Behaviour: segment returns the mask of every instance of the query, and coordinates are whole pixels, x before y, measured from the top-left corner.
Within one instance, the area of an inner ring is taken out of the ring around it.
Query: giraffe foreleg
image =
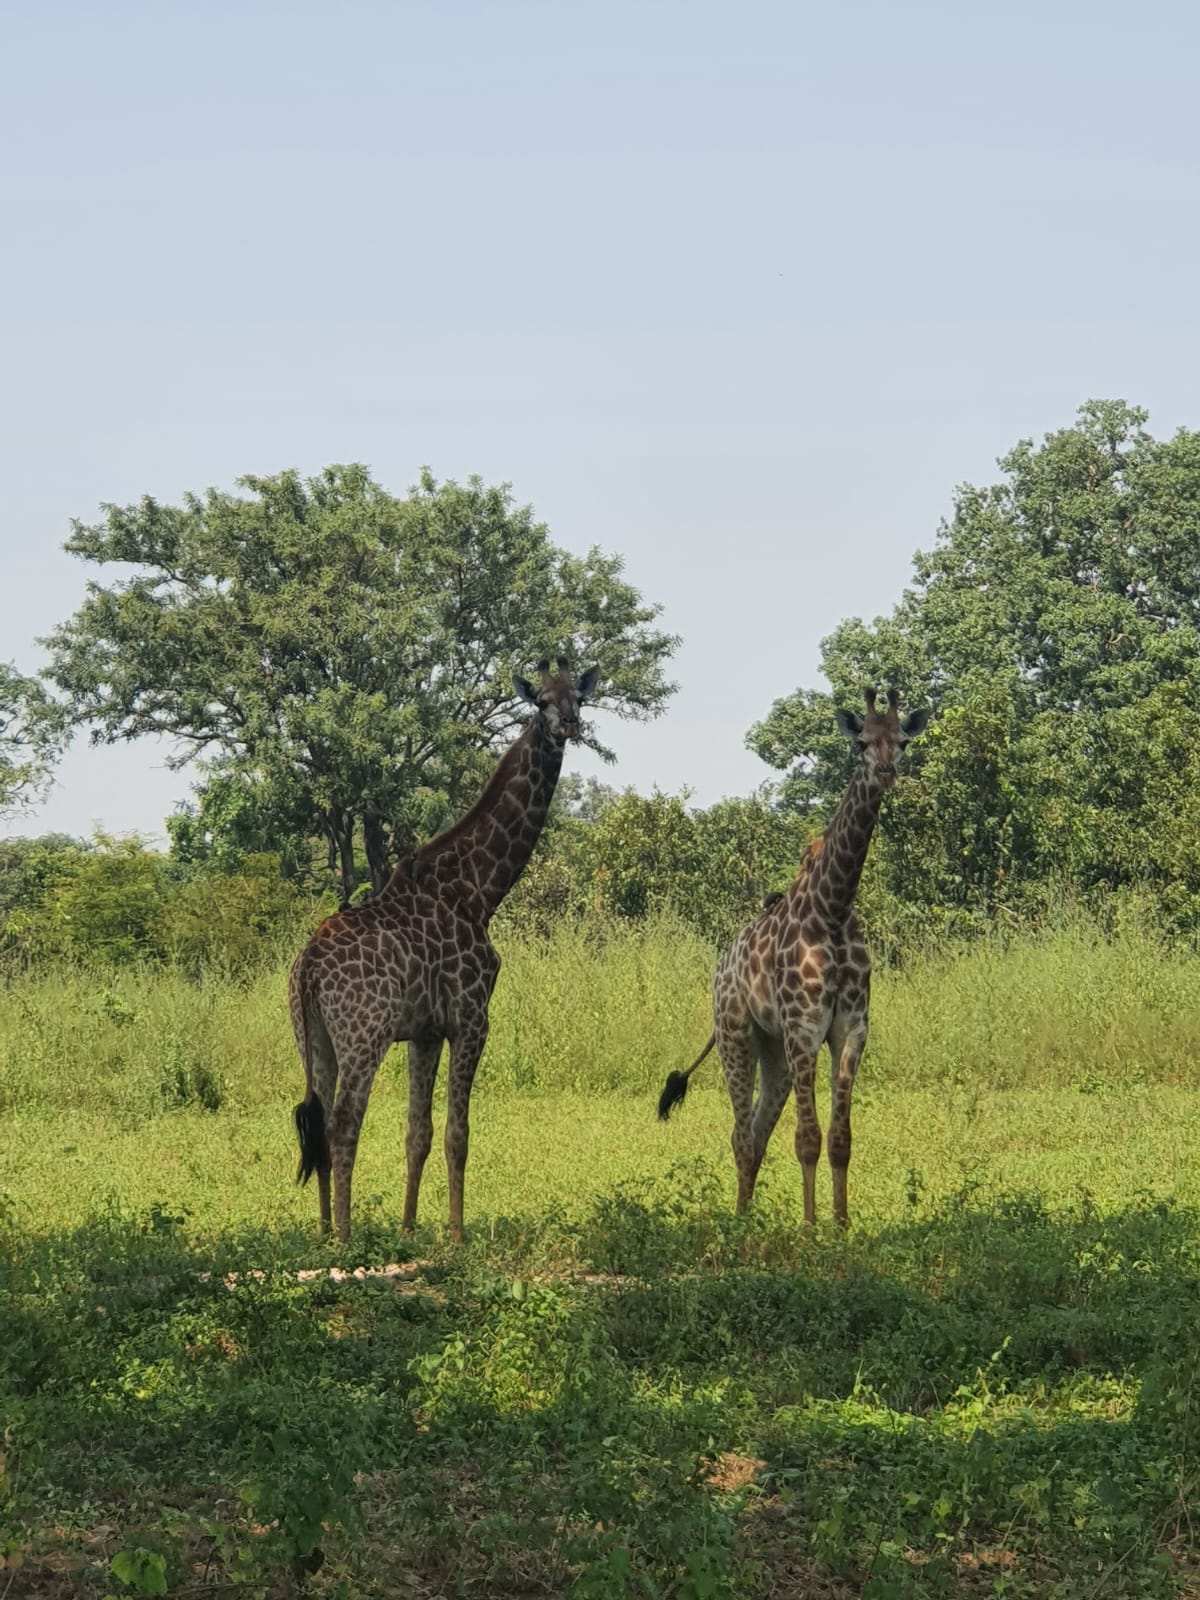
[[[812,1224],[816,1221],[815,1181],[821,1150],[822,1136],[815,1105],[815,1062],[823,1037],[823,1029],[790,1029],[787,1040],[787,1058],[797,1105],[797,1128],[795,1138],[795,1151],[802,1168],[805,1223]]]
[[[403,1223],[404,1232],[411,1233],[415,1227],[419,1192],[424,1166],[431,1149],[433,1133],[432,1100],[443,1041],[440,1037],[412,1039],[408,1044],[409,1088],[406,1145],[406,1161],[407,1175]]]
[[[836,1016],[830,1034],[832,1093],[828,1151],[832,1180],[834,1218],[843,1226],[848,1226],[847,1180],[852,1148],[851,1107],[854,1084],[867,1040],[867,1019],[865,1009],[861,1013],[850,1017]]]
[[[445,1147],[448,1175],[451,1238],[459,1243],[463,1235],[464,1180],[469,1140],[469,1102],[474,1078],[488,1035],[487,1011],[482,1016],[461,1024],[451,1042]]]

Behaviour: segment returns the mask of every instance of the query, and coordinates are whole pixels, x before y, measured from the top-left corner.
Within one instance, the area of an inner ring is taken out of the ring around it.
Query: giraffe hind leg
[[[430,1152],[433,1133],[432,1100],[443,1043],[441,1037],[423,1037],[409,1041],[408,1047],[409,1081],[406,1145],[406,1194],[402,1225],[405,1232],[411,1233],[415,1227],[420,1186],[425,1163]]]
[[[378,1039],[360,1039],[339,1051],[339,1072],[337,1097],[329,1121],[329,1138],[332,1167],[334,1228],[342,1243],[349,1240],[352,1178],[358,1143],[373,1080],[391,1041],[389,1035]]]
[[[783,1044],[780,1039],[758,1032],[759,1085],[753,1113],[752,1124],[756,1169],[761,1166],[771,1136],[789,1096],[791,1085]]]
[[[756,1151],[754,1123],[754,1103],[757,1056],[753,1031],[749,1023],[733,1026],[721,1021],[717,1029],[718,1048],[733,1112],[731,1143],[738,1180],[736,1209],[739,1214],[747,1209],[752,1199],[761,1158]]]
[[[337,1064],[332,1041],[320,1015],[314,1010],[308,1021],[308,1040],[310,1056],[311,1085],[305,1100],[295,1107],[294,1118],[300,1150],[297,1178],[303,1185],[314,1172],[317,1176],[321,1232],[329,1233],[331,1225],[331,1195],[330,1180],[332,1160],[329,1139],[328,1114],[332,1109],[337,1080]]]

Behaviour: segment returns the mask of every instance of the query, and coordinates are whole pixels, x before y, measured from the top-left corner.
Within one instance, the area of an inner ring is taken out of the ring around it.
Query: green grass
[[[992,1595],[1195,1596],[1200,1464],[1200,1101],[1190,1035],[1196,963],[1130,937],[1107,947],[1075,928],[1031,944],[915,963],[877,986],[872,1054],[856,1097],[850,1233],[802,1227],[790,1111],[776,1134],[752,1217],[734,1219],[728,1106],[714,1060],[668,1126],[653,1115],[660,1080],[708,1036],[703,992],[711,953],[659,937],[516,947],[505,953],[493,1039],[474,1099],[465,1246],[447,1243],[445,1169],[435,1144],[414,1242],[399,1238],[405,1105],[399,1051],[376,1080],[356,1172],[355,1238],[347,1250],[315,1238],[316,1193],[296,1189],[289,1111],[300,1090],[277,973],[245,989],[218,982],[197,990],[169,975],[29,980],[10,993],[0,1029],[0,1329],[0,1597],[245,1594],[715,1597]],[[351,1275],[400,1262],[405,1273]]]
[[[1200,1208],[1200,1093],[1146,1084],[1126,1091],[915,1089],[861,1085],[855,1097],[855,1143],[850,1182],[852,1218],[874,1228],[910,1211],[912,1193],[930,1205],[971,1189],[1036,1191],[1054,1207],[1070,1203],[1086,1191],[1107,1207],[1137,1196],[1168,1197]],[[299,1189],[287,1091],[273,1108],[213,1115],[186,1110],[125,1131],[93,1113],[15,1115],[0,1129],[0,1173],[21,1224],[37,1231],[77,1227],[109,1205],[140,1211],[157,1202],[176,1210],[186,1207],[196,1228],[261,1227],[298,1231],[316,1224],[316,1188]],[[549,1208],[575,1219],[622,1181],[654,1179],[677,1161],[701,1157],[720,1173],[722,1207],[735,1197],[728,1103],[714,1057],[707,1088],[694,1088],[666,1126],[656,1120],[654,1094],[524,1095],[476,1089],[466,1190],[468,1218],[532,1216]],[[395,1223],[403,1203],[405,1099],[401,1060],[385,1066],[373,1090],[355,1171],[355,1211]],[[787,1207],[800,1208],[800,1176],[792,1150],[793,1111],[780,1119],[762,1179]],[[422,1186],[421,1221],[439,1228],[447,1216],[446,1174],[437,1138]],[[817,1204],[829,1211],[828,1174],[822,1165]],[[434,1110],[440,1126],[444,1107],[440,1096]]]
[[[1164,947],[1147,931],[1134,926],[1105,941],[1085,923],[1074,922],[1040,935],[983,942],[965,951],[911,957],[902,968],[876,973],[865,1077],[876,1085],[1100,1088],[1139,1084],[1194,1085],[1200,1082],[1200,955]],[[12,980],[0,1008],[0,1112],[70,1107],[91,1110],[124,1127],[138,1127],[167,1111],[192,1104],[243,1111],[300,1096],[301,1074],[286,1016],[285,964],[246,984],[217,974],[198,985],[172,970],[49,973]],[[502,939],[504,965],[492,1007],[492,1028],[481,1081],[489,1089],[540,1092],[627,1090],[642,1094],[700,1049],[711,1028],[708,989],[716,953],[693,933],[668,920],[633,929],[617,924],[562,929],[552,940]]]

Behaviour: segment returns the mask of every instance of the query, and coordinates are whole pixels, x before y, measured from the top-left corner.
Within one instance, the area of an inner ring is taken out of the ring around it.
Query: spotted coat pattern
[[[928,714],[922,710],[899,720],[897,691],[891,690],[886,712],[876,711],[874,690],[867,693],[867,717],[839,712],[839,728],[860,747],[855,770],[821,840],[815,841],[789,890],[740,934],[719,961],[713,984],[714,1035],[733,1107],[732,1147],[738,1176],[737,1210],[749,1206],[769,1139],[790,1093],[795,1093],[798,1115],[795,1150],[802,1167],[806,1222],[815,1222],[815,1177],[823,1139],[815,1105],[815,1064],[823,1043],[831,1052],[832,1098],[828,1143],[835,1220],[847,1223],[847,1173],[851,1151],[851,1105],[854,1083],[867,1038],[871,962],[854,910],[855,896],[884,795],[896,780],[896,759],[906,742],[924,729]]]
[[[541,689],[516,678],[517,693],[536,706],[536,714],[500,761],[481,797],[459,822],[400,862],[377,897],[328,917],[315,931],[290,971],[289,1000],[294,1032],[305,1068],[307,1095],[295,1114],[301,1141],[301,1177],[316,1170],[322,1231],[335,1222],[339,1238],[349,1238],[352,1171],[373,1078],[392,1042],[408,1041],[409,1091],[404,1228],[414,1228],[422,1172],[432,1144],[432,1096],[444,1041],[450,1041],[450,1060],[445,1140],[452,1235],[461,1239],[471,1089],[488,1034],[489,1003],[501,964],[488,935],[489,920],[519,877],[540,836],[562,765],[565,740],[579,737],[579,710],[598,678],[595,668],[574,679],[561,659],[555,674],[542,662]]]

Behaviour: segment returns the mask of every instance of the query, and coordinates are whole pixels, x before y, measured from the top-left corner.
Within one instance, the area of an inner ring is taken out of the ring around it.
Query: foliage
[[[904,901],[968,909],[1025,908],[1063,890],[1089,897],[1129,885],[1153,891],[1176,927],[1200,927],[1200,800],[1200,579],[1195,532],[1200,520],[1200,433],[1183,430],[1167,441],[1145,432],[1146,414],[1116,401],[1084,405],[1074,426],[1049,435],[1040,446],[1024,440],[1001,461],[1003,480],[990,488],[963,486],[933,551],[916,556],[914,582],[889,618],[844,621],[823,644],[823,668],[833,695],[801,692],[778,701],[748,741],[769,763],[785,769],[784,801],[804,814],[827,811],[845,781],[851,753],[833,729],[833,701],[859,697],[864,682],[900,683],[911,702],[929,701],[936,710],[928,735],[913,747],[907,762],[920,783],[901,783],[887,806],[871,870],[881,888]]]
[[[188,874],[137,836],[115,838],[99,832],[88,845],[57,836],[0,843],[0,950],[12,967],[84,964],[98,969],[172,961],[198,976],[204,973],[246,974],[274,964],[300,941],[312,924],[319,908],[292,881],[281,876],[279,859],[272,855],[238,855],[238,871],[195,868]]]
[[[264,785],[246,773],[212,773],[195,791],[196,799],[182,805],[165,820],[172,861],[186,873],[215,872],[228,875],[243,871],[247,860],[275,856],[284,875],[293,881],[313,877],[314,843],[305,834],[311,819],[302,803],[298,808],[273,808],[272,797]]]
[[[65,741],[66,727],[59,708],[38,681],[22,676],[10,663],[0,663],[0,816],[42,799],[51,781],[53,768]]]
[[[59,834],[48,834],[35,837],[14,837],[0,840],[0,928],[4,927],[14,914],[28,912],[39,905],[53,888],[72,875],[80,856],[90,848],[87,842]]]
[[[93,848],[77,857],[71,872],[52,888],[26,923],[38,952],[60,952],[74,958],[121,964],[162,954],[160,918],[167,891],[165,860],[136,835],[118,838],[97,832]]]
[[[504,1128],[511,1159],[491,1164],[489,1213],[458,1250],[426,1231],[411,1266],[395,1264],[387,1218],[369,1219],[347,1263],[293,1224],[230,1216],[230,1195],[260,1217],[282,1178],[269,1162],[247,1177],[246,1126],[196,1121],[189,1202],[110,1199],[73,1223],[60,1219],[62,1186],[38,1207],[9,1208],[0,1225],[0,1399],[8,1425],[6,1521],[16,1596],[178,1593],[203,1585],[322,1595],[581,1593],[610,1600],[728,1600],[784,1593],[912,1597],[943,1593],[1169,1596],[1190,1571],[1189,1513],[1197,1491],[1194,1422],[1200,1357],[1194,1309],[1200,1286],[1200,1212],[1124,1188],[1125,1162],[1113,1167],[1113,1190],[1093,1198],[1104,1123],[1061,1123],[1054,1139],[1033,1096],[1026,1125],[1065,1166],[1041,1191],[956,1177],[951,1146],[926,1145],[923,1181],[896,1190],[849,1235],[802,1231],[777,1175],[796,1166],[789,1150],[770,1166],[755,1214],[736,1219],[718,1154],[724,1124],[707,1118],[708,1153],[664,1172],[666,1131],[639,1157],[640,1107],[615,1125],[599,1100],[571,1155],[593,1154],[585,1191],[539,1160],[547,1139],[528,1111]],[[884,1152],[904,1130],[904,1094],[873,1103]],[[997,1101],[972,1120],[998,1156],[1010,1135]],[[211,1164],[240,1175],[233,1187],[206,1179]],[[516,1211],[519,1176],[533,1169],[536,1185]],[[125,1193],[142,1176],[130,1165],[114,1176]],[[56,1153],[56,1123],[34,1133]]]
[[[997,1091],[1049,1087],[1093,1094],[1195,1083],[1200,1051],[1200,955],[1162,945],[1145,911],[1130,904],[1107,931],[1077,916],[1035,933],[983,935],[955,952],[914,953],[876,974],[864,1085],[964,1089],[980,1082]],[[307,925],[275,943],[272,963],[239,967],[223,949],[199,970],[179,964],[40,969],[9,978],[0,1014],[0,1111],[9,1116],[60,1106],[141,1128],[180,1106],[221,1104],[242,1112],[291,1104],[301,1078],[285,1002],[287,969]],[[681,920],[664,914],[639,923],[597,915],[584,924],[566,920],[549,937],[507,930],[497,936],[504,967],[491,1005],[491,1032],[475,1094],[620,1091],[655,1098],[667,1071],[687,1064],[711,1030],[710,986],[717,951]],[[372,1090],[371,1125],[383,1116],[390,1084],[404,1084],[403,1048],[396,1049]],[[719,1086],[722,1074],[714,1056],[698,1079]],[[319,913],[301,901],[294,914],[311,919]],[[240,894],[237,879],[214,882]]]
[[[293,882],[281,876],[276,855],[244,855],[238,872],[209,872],[193,876],[178,887],[164,903],[159,920],[159,936],[168,955],[196,976],[214,969],[243,973],[265,966],[299,940],[313,916],[312,907]]]
[[[552,819],[538,852],[502,911],[502,926],[550,933],[561,918],[599,915],[632,921],[669,913],[706,939],[724,943],[759,909],[765,892],[785,888],[793,878],[813,829],[805,819],[777,811],[766,794],[724,800],[705,810],[688,807],[687,796],[594,789],[574,798]]]
[[[354,830],[362,827],[376,882],[394,852],[435,831],[472,799],[495,749],[512,737],[520,721],[511,688],[512,669],[559,651],[602,667],[601,704],[624,717],[656,716],[673,690],[662,669],[678,641],[650,627],[658,611],[621,577],[621,559],[594,549],[581,559],[556,547],[528,507],[515,507],[508,487],[437,482],[427,471],[405,500],[390,496],[361,466],[339,466],[304,481],[294,472],[238,480],[244,497],[212,490],[171,507],[146,497],[137,506],[106,506],[98,524],[75,523],[66,549],[95,566],[133,566],[133,575],[91,585],[83,606],[51,636],[50,678],[64,691],[71,718],[108,743],[156,732],[177,741],[179,762],[201,758],[208,774],[195,826],[174,828],[194,857],[206,842],[218,855],[231,845],[296,854],[308,832],[321,834],[347,895],[354,886]]]

